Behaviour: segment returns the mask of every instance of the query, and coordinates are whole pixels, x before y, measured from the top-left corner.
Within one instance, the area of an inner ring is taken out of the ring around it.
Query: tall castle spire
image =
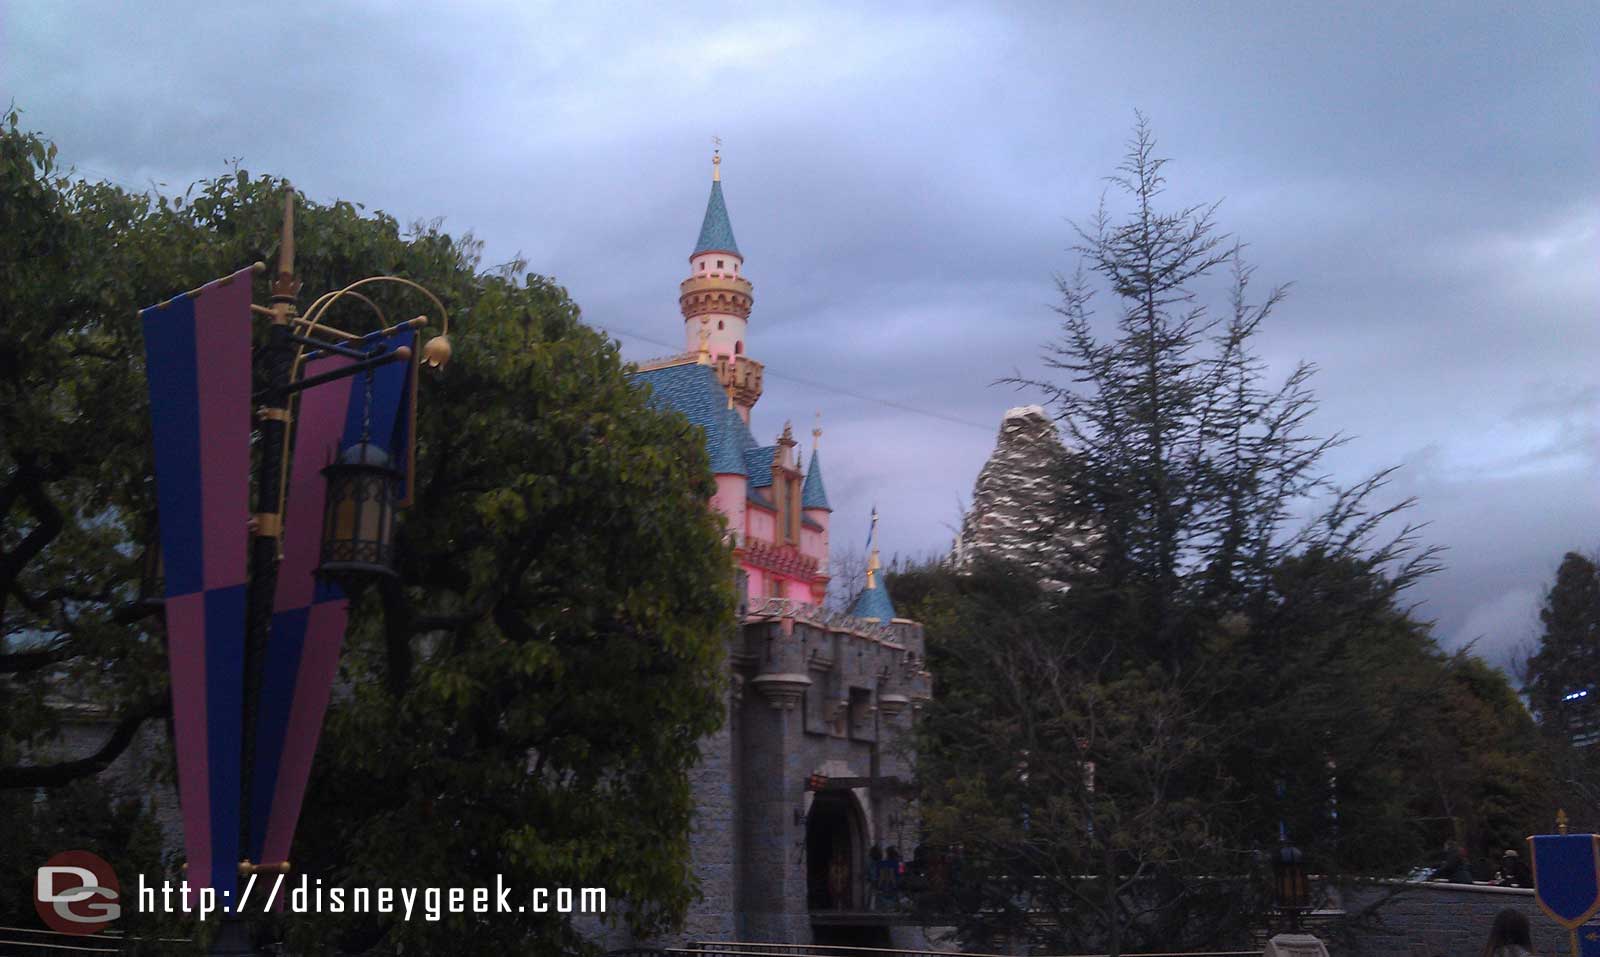
[[[720,152],[715,152],[713,159],[713,175],[711,192],[698,240],[691,258],[706,253],[725,253],[736,258],[740,255],[733,233],[721,187],[720,172]]]
[[[746,357],[746,333],[753,300],[751,283],[742,275],[743,259],[735,240],[722,190],[720,171],[720,149],[714,151],[711,191],[697,242],[690,256],[691,275],[680,284],[680,304],[688,352],[708,353],[742,418],[748,423],[750,410],[760,397],[762,365]]]

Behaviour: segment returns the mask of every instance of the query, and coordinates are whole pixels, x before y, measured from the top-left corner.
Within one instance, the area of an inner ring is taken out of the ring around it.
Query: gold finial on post
[[[719,136],[713,136],[712,139],[714,145],[713,166],[713,182],[720,182],[720,146],[723,144]]]
[[[278,269],[271,287],[271,299],[275,323],[287,323],[296,312],[295,303],[302,284],[295,279],[294,212],[295,193],[292,185],[285,183],[286,191],[284,206],[284,216],[281,233]]]
[[[442,334],[430,339],[423,347],[421,361],[430,368],[439,369],[449,362],[452,352],[452,348],[447,336]]]
[[[871,514],[871,522],[869,534],[869,554],[866,572],[866,589],[872,589],[876,587],[875,581],[876,573],[882,567],[876,542],[876,532],[879,518],[877,509],[874,505]]]
[[[1557,829],[1559,834],[1564,835],[1568,834],[1569,823],[1568,816],[1564,809],[1558,809],[1556,820]]]

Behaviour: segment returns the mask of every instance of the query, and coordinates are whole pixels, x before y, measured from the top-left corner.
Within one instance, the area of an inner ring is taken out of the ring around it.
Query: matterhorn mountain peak
[[[963,569],[984,558],[1010,561],[1034,571],[1047,587],[1065,587],[1053,577],[1073,550],[1081,549],[1087,538],[1087,529],[1061,518],[1061,483],[1068,452],[1049,413],[1040,404],[1009,408],[1002,418],[995,448],[980,472],[952,554],[952,565]]]

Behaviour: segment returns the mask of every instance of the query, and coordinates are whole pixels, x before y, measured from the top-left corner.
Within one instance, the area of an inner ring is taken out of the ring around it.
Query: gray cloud
[[[1168,156],[1173,203],[1223,200],[1220,224],[1250,243],[1260,282],[1297,284],[1262,346],[1279,371],[1304,358],[1320,364],[1321,428],[1358,435],[1331,463],[1341,479],[1403,461],[1393,494],[1417,494],[1430,541],[1449,546],[1448,569],[1416,590],[1448,646],[1471,640],[1493,661],[1533,633],[1533,604],[1564,550],[1600,545],[1596,431],[1600,341],[1600,185],[1596,173],[1592,14],[1578,3],[1487,10],[1466,5],[1160,4],[664,6],[465,3],[413,11],[387,4],[279,4],[273,17],[217,12],[213,4],[17,3],[4,18],[0,89],[87,174],[177,190],[232,158],[290,177],[315,196],[353,198],[405,218],[440,216],[485,240],[491,262],[520,253],[568,286],[592,323],[670,344],[621,337],[635,359],[671,351],[681,339],[675,296],[705,200],[709,136],[725,138],[727,201],[758,297],[749,346],[773,374],[756,418],[759,432],[824,414],[824,457],[839,528],[850,529],[878,502],[885,543],[908,554],[942,549],[1006,406],[1031,399],[989,385],[1014,369],[1037,373],[1039,346],[1055,332],[1053,273],[1072,269],[1070,219],[1091,213],[1138,107],[1150,114]],[[918,416],[804,383],[821,382],[936,413]]]

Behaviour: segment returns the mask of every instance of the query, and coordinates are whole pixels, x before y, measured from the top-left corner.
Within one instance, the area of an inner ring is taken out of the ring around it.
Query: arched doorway
[[[862,830],[858,814],[847,791],[816,793],[806,820],[807,904],[810,911],[851,911],[864,909],[862,874],[865,853],[862,842]]]

